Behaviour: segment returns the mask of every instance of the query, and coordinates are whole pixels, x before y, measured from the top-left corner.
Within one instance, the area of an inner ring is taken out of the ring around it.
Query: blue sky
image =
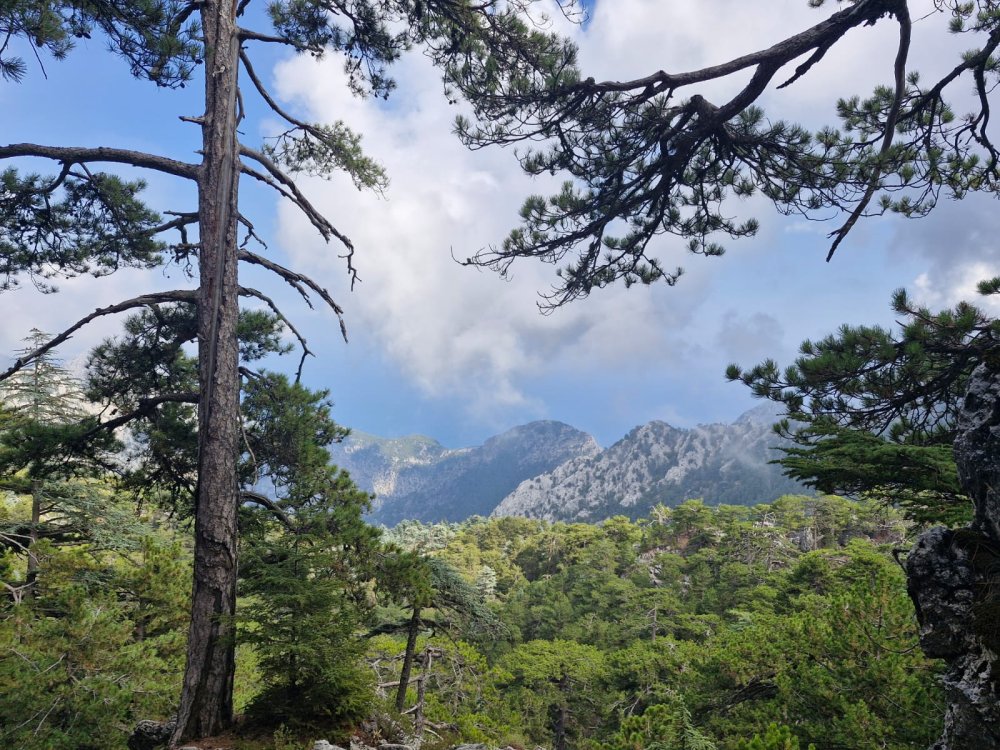
[[[475,444],[503,429],[534,419],[560,419],[590,432],[606,446],[640,423],[660,418],[679,426],[734,419],[754,403],[742,387],[724,382],[724,366],[733,361],[750,365],[770,356],[786,364],[803,338],[823,336],[842,323],[892,322],[887,305],[891,290],[905,285],[934,307],[967,297],[976,280],[999,272],[996,207],[983,198],[943,203],[931,217],[917,222],[881,220],[862,223],[827,265],[827,233],[835,226],[779,216],[763,202],[733,203],[731,212],[756,214],[763,226],[755,239],[730,243],[723,258],[686,257],[679,243],[665,239],[659,249],[668,266],[680,262],[688,272],[677,286],[605,290],[545,317],[535,309],[536,292],[551,284],[553,268],[526,262],[516,265],[510,282],[452,262],[505,237],[525,196],[555,184],[524,178],[509,150],[466,151],[449,132],[457,109],[446,104],[434,71],[420,54],[409,55],[395,69],[400,89],[388,103],[359,100],[347,93],[339,60],[296,59],[256,46],[257,69],[288,108],[319,122],[341,119],[363,135],[367,152],[385,165],[392,183],[384,196],[358,192],[345,177],[302,180],[306,193],[355,244],[362,283],[351,292],[338,247],[325,245],[295,211],[249,183],[242,186],[244,204],[274,257],[314,276],[346,308],[351,343],[340,341],[333,318],[321,309],[309,311],[275,282],[251,273],[247,283],[274,293],[320,355],[306,366],[307,383],[331,389],[337,419],[347,426],[382,435],[429,434],[451,447]],[[66,62],[45,61],[47,80],[33,64],[25,84],[0,83],[1,141],[123,146],[195,161],[199,134],[177,116],[199,114],[198,86],[170,92],[133,80],[97,39],[83,42]],[[613,79],[702,67],[766,45],[820,20],[835,8],[810,10],[804,0],[772,0],[768,15],[739,0],[598,0],[586,28],[558,26],[578,41],[585,75]],[[803,83],[766,97],[767,110],[815,127],[831,121],[836,97],[865,91],[890,78],[895,30],[886,25],[850,34]],[[0,296],[0,351],[11,352],[32,325],[53,333],[92,309],[150,288],[192,285],[182,274],[157,272],[67,281],[58,296],[41,297],[29,289]],[[936,15],[917,24],[914,65],[928,73],[950,66],[961,46],[941,32],[947,20]],[[156,208],[192,210],[195,198],[187,186],[150,174],[147,199]],[[77,336],[60,351],[71,362],[117,327],[108,320]],[[276,127],[246,90],[250,113],[243,136],[251,146]],[[45,171],[48,165],[22,163],[21,167]],[[725,85],[701,93],[724,95]]]

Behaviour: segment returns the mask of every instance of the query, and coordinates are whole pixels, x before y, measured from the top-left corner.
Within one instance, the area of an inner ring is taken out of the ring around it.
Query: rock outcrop
[[[974,521],[969,527],[953,530],[936,527],[922,534],[907,560],[908,589],[918,614],[921,647],[929,657],[945,659],[948,669],[942,680],[949,703],[942,735],[931,750],[970,750],[974,748],[1000,748],[1000,521],[1000,367],[986,363],[974,370],[957,420],[954,450],[962,487],[974,503]]]

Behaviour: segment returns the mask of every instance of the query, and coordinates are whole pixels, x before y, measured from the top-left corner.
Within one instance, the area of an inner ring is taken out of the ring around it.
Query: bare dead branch
[[[307,289],[311,290],[321,297],[326,304],[337,316],[345,343],[348,339],[345,321],[343,315],[343,309],[335,302],[326,289],[321,287],[311,278],[287,268],[271,260],[246,250],[241,250],[239,254],[239,260],[263,267],[273,272],[283,279],[299,293],[310,307],[313,308]]]
[[[327,242],[332,237],[339,239],[348,251],[348,267],[354,276],[353,267],[350,262],[354,252],[354,246],[350,239],[337,230],[308,200],[299,189],[295,182],[264,154],[241,144],[240,149],[241,155],[251,159],[263,166],[272,179],[263,181],[273,187],[280,190],[284,196],[290,199],[310,220],[314,226]],[[260,180],[261,176],[244,164],[243,172]]]
[[[123,149],[103,147],[90,148],[84,147],[59,147],[22,143],[0,146],[0,159],[18,157],[35,157],[51,159],[64,164],[80,164],[94,162],[105,162],[125,164],[141,168],[149,169],[196,181],[200,173],[200,166],[148,153]]]
[[[882,162],[888,153],[891,146],[899,116],[906,87],[906,64],[911,38],[911,21],[905,0],[893,13],[899,24],[899,42],[894,67],[895,89],[892,107],[886,120],[881,147],[868,185],[861,199],[857,204],[844,224],[829,235],[835,238],[826,257],[827,263],[831,260],[837,248],[863,214],[877,190],[883,167]]]
[[[251,240],[255,241],[265,249],[268,247],[266,243],[257,233],[254,226],[250,220],[241,213],[238,218],[239,223],[246,227],[247,233],[239,248],[244,250]]]
[[[256,73],[246,52],[240,49],[240,59],[244,66],[246,73],[265,102],[274,112],[291,124],[309,132],[317,137],[323,136],[318,130],[309,124],[291,115],[276,102]]]
[[[273,299],[258,290],[252,288],[241,286],[239,294],[242,296],[255,298],[265,303],[272,311],[289,329],[298,340],[302,351],[296,374],[296,382],[300,382],[302,369],[307,356],[314,356],[314,353],[311,351],[305,338],[284,314],[273,300]]]

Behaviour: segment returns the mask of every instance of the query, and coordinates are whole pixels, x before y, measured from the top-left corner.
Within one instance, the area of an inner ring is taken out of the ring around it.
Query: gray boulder
[[[127,741],[127,747],[131,750],[153,750],[167,745],[176,725],[175,721],[160,722],[149,720],[140,720]]]

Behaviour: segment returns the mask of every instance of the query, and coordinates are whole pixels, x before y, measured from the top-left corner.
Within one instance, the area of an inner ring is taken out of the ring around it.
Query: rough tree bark
[[[199,404],[199,471],[196,501],[193,599],[185,675],[173,744],[218,733],[231,724],[234,663],[233,617],[236,603],[237,545],[236,517],[239,494],[237,467],[239,427],[239,382],[236,328],[238,315],[237,241],[239,160],[237,98],[240,41],[236,24],[236,3],[231,0],[206,0],[200,7],[205,39],[205,112],[203,118],[203,164],[198,184],[200,240],[199,267]]]
[[[949,703],[942,735],[931,750],[963,750],[1000,747],[1000,665],[997,658],[1000,651],[1000,536],[1000,363],[987,361],[974,371],[959,415],[954,450],[961,484],[974,503],[975,515],[971,525],[954,531],[939,526],[922,534],[907,561],[908,590],[915,604],[920,627],[920,644],[928,657],[945,659],[947,667],[943,682]]]

